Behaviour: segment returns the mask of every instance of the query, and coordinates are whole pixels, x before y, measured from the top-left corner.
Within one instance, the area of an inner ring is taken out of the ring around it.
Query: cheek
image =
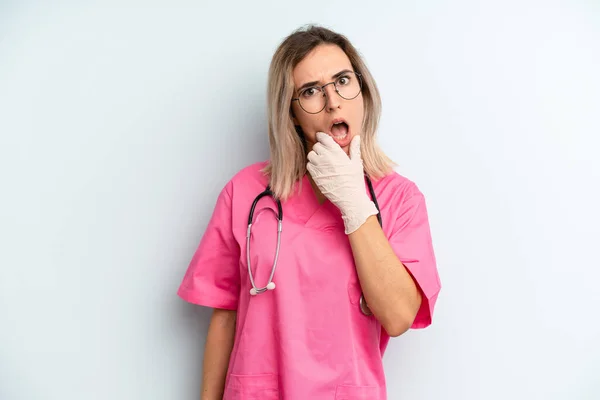
[[[358,122],[362,122],[362,120],[364,116],[364,104],[362,96],[361,96],[356,100],[360,100],[355,103],[354,113],[358,121]]]
[[[320,130],[321,125],[319,118],[312,118],[306,116],[302,118],[297,118],[297,121],[301,128],[304,135],[308,141],[312,141],[316,140],[316,131]]]
[[[316,132],[309,131],[305,133],[304,132],[304,136],[306,141],[308,145],[309,150],[312,149],[312,145],[316,143]]]
[[[297,106],[293,106],[292,110],[293,112],[293,123],[300,126],[304,129],[306,128],[307,124],[307,119],[305,113]]]

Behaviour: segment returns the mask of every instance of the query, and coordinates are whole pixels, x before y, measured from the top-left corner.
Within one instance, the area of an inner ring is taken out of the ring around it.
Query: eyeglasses
[[[312,114],[316,114],[322,111],[326,106],[327,100],[325,88],[327,86],[333,84],[336,92],[339,96],[346,100],[351,100],[355,98],[361,93],[362,85],[361,74],[354,72],[346,72],[334,81],[321,86],[315,85],[301,90],[297,98],[293,98],[292,101],[297,101],[302,109],[306,112]]]

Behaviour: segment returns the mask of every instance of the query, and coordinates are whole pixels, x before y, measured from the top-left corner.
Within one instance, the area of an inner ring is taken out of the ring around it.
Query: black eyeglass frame
[[[341,95],[337,87],[336,82],[344,77],[344,75],[340,76],[337,80],[325,84],[321,86],[316,85],[303,89],[300,94],[306,90],[311,89],[317,88],[321,90],[323,97],[327,96],[325,89],[326,86],[333,84],[336,92],[340,97],[346,100],[352,100],[359,96],[362,91],[362,75],[358,72],[347,72],[350,74],[356,74],[359,84],[359,91],[355,96],[351,98],[347,98]],[[316,112],[311,112],[306,110],[302,105],[299,97],[295,98],[292,98],[292,102],[297,100],[302,110],[309,114],[318,114],[326,108],[327,104],[327,99],[325,102],[322,109]]]

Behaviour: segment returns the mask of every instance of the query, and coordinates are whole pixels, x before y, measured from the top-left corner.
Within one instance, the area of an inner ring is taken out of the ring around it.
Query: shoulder
[[[392,235],[400,229],[403,229],[411,224],[419,224],[427,220],[427,209],[425,197],[415,182],[395,171],[373,182],[374,189],[378,200],[384,225],[387,229],[387,234]]]
[[[422,197],[423,195],[415,182],[405,176],[402,175],[395,171],[391,171],[390,173],[383,177],[373,181],[374,189],[378,195],[384,198],[392,200],[392,202],[402,201],[415,196]]]
[[[268,161],[261,161],[249,165],[237,171],[231,179],[231,182],[235,184],[244,182],[250,180],[257,180],[261,182],[267,183],[268,179],[266,175],[263,171],[268,164]]]
[[[269,162],[267,161],[261,161],[249,165],[237,171],[227,183],[225,189],[231,197],[236,197],[243,196],[248,192],[254,193],[257,189],[264,190],[270,180],[264,170]]]

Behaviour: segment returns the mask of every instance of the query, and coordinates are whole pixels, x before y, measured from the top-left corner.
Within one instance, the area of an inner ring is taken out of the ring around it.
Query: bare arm
[[[236,321],[236,311],[220,309],[214,309],[209,326],[204,353],[203,368],[202,389],[201,400],[218,400],[222,399],[224,390],[226,376],[230,357],[234,341]]]
[[[365,298],[370,309],[390,336],[398,336],[407,331],[415,319],[422,300],[416,285],[411,276],[395,254],[377,221],[376,216],[371,216],[359,229],[349,235],[351,245],[360,282]]]

